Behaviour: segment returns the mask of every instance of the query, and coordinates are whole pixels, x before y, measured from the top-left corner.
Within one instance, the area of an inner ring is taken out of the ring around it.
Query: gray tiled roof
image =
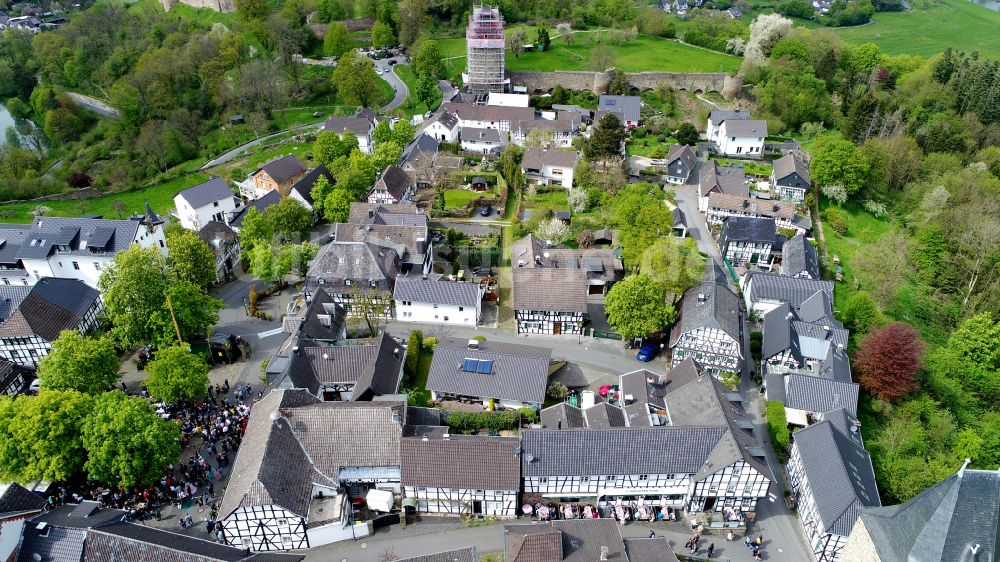
[[[734,137],[765,137],[768,135],[767,128],[767,122],[763,120],[741,119],[726,119],[725,124],[727,136]]]
[[[477,142],[488,142],[500,145],[501,141],[500,132],[496,129],[487,129],[471,127],[463,127],[460,132],[460,141]]]
[[[532,147],[526,147],[524,153],[521,165],[523,169],[530,170],[540,170],[546,165],[567,167],[572,168],[576,163],[579,157],[579,152],[572,150],[564,150],[552,148],[548,149]]]
[[[645,369],[641,369],[624,374],[619,377],[621,393],[628,400],[628,396],[637,401],[643,401],[656,407],[662,408],[665,406],[664,399],[669,378],[665,375],[660,375]]]
[[[992,562],[1000,559],[1000,474],[996,471],[964,469],[933,485],[905,503],[896,506],[863,508],[860,517],[871,538],[880,562],[944,562],[972,559],[970,550],[975,544],[980,546],[979,555],[974,559]]]
[[[56,245],[68,245],[70,255],[84,255],[114,253],[124,250],[135,240],[140,222],[130,220],[110,220],[91,218],[36,217],[18,251],[17,259],[45,259],[53,252]]]
[[[357,136],[367,136],[371,131],[373,127],[372,121],[361,117],[339,117],[336,116],[328,118],[323,127],[323,131],[328,131],[340,134],[346,131],[350,131]]]
[[[477,551],[475,546],[464,548],[401,559],[396,562],[478,562]]]
[[[810,182],[810,178],[808,166],[796,155],[789,153],[774,161],[773,164],[773,171],[774,177],[778,182],[793,173],[797,173],[806,183]]]
[[[437,120],[439,122],[448,129],[454,129],[458,124],[458,117],[453,113],[446,110],[442,111]]]
[[[0,323],[10,317],[32,290],[32,286],[20,285],[0,285]]]
[[[652,428],[569,429],[530,429],[522,432],[522,474],[526,477],[657,474],[698,473],[725,431],[722,427],[656,427]]]
[[[613,406],[605,402],[599,402],[593,406],[582,411],[586,418],[588,428],[594,428],[626,427],[624,412],[619,407]]]
[[[122,562],[174,562],[180,560],[187,562],[239,562],[248,558],[244,550],[202,539],[163,530],[148,526],[125,522],[114,522],[90,530],[86,538],[84,551],[87,560],[98,560]]]
[[[697,156],[691,146],[687,145],[673,144],[670,148],[669,152],[665,161],[668,166],[678,159],[682,161],[687,166],[690,171],[697,162]]]
[[[445,102],[440,106],[445,112],[449,112],[455,115],[461,120],[467,121],[514,122],[520,120],[534,120],[535,112],[534,108],[526,107],[494,106],[455,102]]]
[[[670,545],[665,537],[654,537],[652,538],[628,538],[624,539],[629,562],[679,562]]]
[[[724,219],[723,224],[723,235],[728,242],[759,242],[774,243],[777,231],[774,219],[744,216],[731,216]]]
[[[297,388],[305,388],[318,395],[320,387],[327,385],[355,383],[352,401],[370,400],[373,395],[393,394],[397,392],[405,350],[386,333],[382,332],[375,343],[338,346],[317,346],[308,341],[299,340],[299,352],[293,355],[289,371],[290,377]]]
[[[616,112],[620,114],[624,121],[638,122],[640,120],[641,108],[640,96],[614,95],[600,95],[598,106],[598,111]]]
[[[716,126],[728,119],[750,119],[750,112],[743,110],[714,110],[709,114],[709,118]]]
[[[811,221],[807,222],[796,219],[796,209],[793,203],[780,201],[752,198],[747,195],[741,195],[711,192],[709,196],[708,209],[719,209],[749,214],[750,216],[767,217],[778,219],[785,219],[800,225],[805,229],[811,228]]]
[[[544,427],[554,429],[586,427],[586,419],[584,418],[582,410],[563,402],[544,409],[540,411],[540,418],[541,422]]]
[[[429,390],[464,396],[513,400],[529,403],[543,403],[547,381],[551,350],[547,348],[490,341],[480,341],[477,349],[470,349],[466,340],[443,338],[437,344],[434,352],[426,387]],[[461,369],[465,358],[493,361],[491,374],[465,372]]]
[[[83,559],[84,543],[87,531],[80,528],[70,528],[52,527],[48,529],[47,534],[43,536],[34,523],[27,523],[23,530],[17,562],[34,562],[34,554],[40,555],[42,561],[79,562]]]
[[[356,225],[339,223],[334,225],[334,239],[339,242],[362,242],[366,240],[375,241],[403,249],[402,259],[406,262],[412,264],[423,264],[428,245],[428,231],[425,220],[423,225],[419,225],[419,219],[414,222],[418,225],[402,224],[380,224],[379,220],[387,216],[381,214],[371,222]],[[406,218],[416,218],[410,215],[402,215]],[[390,217],[398,217],[401,215],[391,215]]]
[[[102,508],[98,502],[86,500],[76,504],[66,504],[49,510],[31,519],[34,524],[44,522],[54,526],[84,529],[93,527],[113,521],[120,520],[125,516],[126,512],[116,509]]]
[[[198,235],[212,250],[217,256],[224,255],[227,250],[233,246],[239,244],[238,235],[229,226],[217,221],[210,221],[198,231]]]
[[[311,193],[313,188],[318,180],[322,177],[326,178],[330,186],[335,185],[336,181],[325,166],[326,165],[320,164],[317,167],[310,171],[303,177],[299,180],[291,187],[291,191],[295,191],[310,205],[314,204]]]
[[[394,247],[381,241],[366,238],[364,242],[344,242],[336,241],[323,246],[308,271],[305,286],[307,290],[314,291],[321,287],[330,292],[349,292],[350,288],[369,289],[373,280],[377,290],[390,292],[401,265],[401,256],[406,251],[404,247]],[[350,287],[345,283],[348,279],[351,283]]]
[[[25,242],[28,238],[30,230],[30,226],[21,224],[0,224],[0,264],[13,265],[20,267],[18,263],[18,255],[21,244]]]
[[[35,511],[41,511],[46,502],[39,496],[28,490],[16,482],[11,482],[0,497],[0,517],[5,517],[14,514]],[[4,363],[10,365],[9,361]]]
[[[745,171],[743,166],[721,166],[714,160],[707,163],[699,168],[699,192],[702,197],[707,197],[712,192],[744,198],[749,196],[749,188],[746,183]]]
[[[579,125],[577,117],[579,116],[571,112],[559,114],[558,119],[543,119],[521,120],[511,124],[511,130],[519,132],[524,135],[528,135],[533,130],[537,129],[567,134],[575,131]]]
[[[794,276],[804,272],[809,274],[811,278],[819,278],[819,264],[817,248],[800,233],[786,242],[782,248],[782,255],[781,272],[787,276]]]
[[[281,202],[281,195],[277,190],[272,190],[243,207],[235,213],[229,223],[232,227],[236,228],[240,227],[250,209],[255,208],[258,212],[263,213],[268,208]]]
[[[335,303],[333,298],[324,290],[319,290],[314,293],[307,309],[304,314],[304,318],[299,328],[301,336],[306,339],[334,343],[344,343],[340,340],[346,339],[346,308],[341,304]],[[320,319],[320,315],[329,316],[329,321]]]
[[[372,189],[375,190],[381,187],[397,200],[402,200],[410,184],[410,178],[402,169],[394,165],[389,165],[383,172],[379,178],[375,183]]]
[[[818,291],[826,292],[832,299],[834,286],[832,281],[788,277],[774,273],[758,271],[751,271],[747,282],[750,286],[750,302],[762,300],[785,302],[796,308]]]
[[[0,337],[31,337],[36,335],[50,342],[54,341],[63,330],[78,329],[86,314],[100,298],[99,291],[76,279],[45,277],[39,280],[12,314],[0,324]]]
[[[513,267],[514,309],[519,310],[569,312],[587,312],[587,278],[584,269]]]
[[[197,209],[204,206],[233,197],[233,192],[228,185],[225,180],[219,177],[213,177],[207,181],[179,192],[179,196],[183,198],[192,208]]]
[[[740,343],[740,339],[742,317],[740,313],[739,299],[729,288],[714,282],[704,282],[691,288],[685,293],[681,303],[680,318],[677,324],[671,329],[670,346],[673,347],[683,333],[703,327],[719,329]],[[703,302],[699,295],[705,296]]]
[[[289,154],[268,162],[260,166],[254,174],[262,170],[266,172],[276,183],[281,184],[286,182],[298,175],[306,172],[306,167],[298,158],[291,154]]]
[[[786,407],[810,412],[821,413],[843,408],[852,415],[857,415],[858,384],[851,382],[845,382],[813,376],[792,373],[785,376],[784,385],[785,402]]]
[[[364,224],[368,223],[377,224],[426,225],[426,214],[414,204],[376,204],[364,202],[351,202],[347,224]],[[414,220],[406,219],[407,216]]]
[[[519,438],[480,436],[450,435],[448,439],[433,437],[428,438],[414,437],[404,438],[401,443],[401,483],[408,486],[515,491],[520,490],[520,457],[517,451],[519,444]]]
[[[843,536],[849,536],[862,507],[879,506],[880,501],[870,457],[861,444],[859,436],[841,423],[828,419],[797,431],[793,438],[801,459],[803,472],[808,480],[819,517],[822,530]],[[831,417],[836,418],[838,412],[831,412]]]
[[[481,293],[479,284],[426,279],[415,277],[397,277],[394,292],[394,300],[399,301],[405,301],[475,308],[481,300]]]

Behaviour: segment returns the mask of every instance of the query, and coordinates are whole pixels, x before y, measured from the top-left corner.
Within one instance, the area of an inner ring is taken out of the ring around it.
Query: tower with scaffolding
[[[484,5],[475,5],[470,16],[466,34],[467,40],[467,62],[463,80],[469,92],[483,97],[490,92],[504,92],[509,82],[505,77],[505,46],[504,23],[498,6]]]

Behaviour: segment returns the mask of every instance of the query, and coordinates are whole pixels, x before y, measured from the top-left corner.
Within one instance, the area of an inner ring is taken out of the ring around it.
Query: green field
[[[410,66],[402,64],[398,64],[393,67],[395,73],[406,85],[410,94],[402,108],[408,115],[421,115],[436,108],[441,102],[440,88],[438,91],[437,100],[429,107],[423,103],[418,103],[414,97],[414,93],[416,89],[417,79]]]
[[[446,208],[463,208],[470,202],[483,196],[489,194],[485,194],[465,189],[449,189],[444,192]]]
[[[844,291],[839,288],[835,292],[835,308],[841,311],[852,291],[845,289],[859,283],[861,291],[865,289],[865,280],[857,278],[852,264],[855,254],[865,245],[874,243],[882,237],[891,227],[891,223],[887,220],[878,218],[862,208],[860,204],[849,200],[841,209],[848,214],[848,232],[843,236],[832,229],[825,221],[823,225],[823,231],[830,259],[829,268],[831,272],[835,266],[832,261],[834,256],[839,256],[844,272]],[[821,204],[822,209],[833,206],[824,197]]]
[[[836,33],[847,42],[855,44],[870,42],[879,46],[882,51],[892,55],[907,54],[930,56],[943,51],[948,47],[969,51],[978,50],[981,55],[990,58],[1000,58],[1000,41],[997,34],[1000,29],[1000,14],[967,0],[914,1],[912,12],[879,12],[874,17],[874,23],[863,26],[837,29]]]
[[[629,44],[608,45],[614,54],[614,67],[627,72],[658,71],[681,72],[729,72],[738,69],[741,64],[741,58],[691,46],[672,40],[641,36]],[[568,45],[560,37],[553,41],[549,51],[522,53],[518,58],[508,51],[505,64],[509,70],[522,71],[590,70],[591,49],[597,46],[600,32],[592,33],[576,33],[574,44]],[[450,77],[459,74],[464,68],[464,58],[448,58],[453,57],[463,57],[465,53],[465,38],[438,40]]]

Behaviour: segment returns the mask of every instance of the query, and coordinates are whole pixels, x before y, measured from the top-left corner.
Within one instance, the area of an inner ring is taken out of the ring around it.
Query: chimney
[[[468,348],[471,349],[475,350],[479,349],[479,340],[474,339],[470,339],[468,342]]]
[[[606,546],[601,546],[600,557],[599,561],[604,562],[608,561],[609,548]]]
[[[970,463],[971,463],[971,459],[967,458],[966,458],[962,466],[959,470],[958,473],[958,477],[961,479],[964,475],[965,471]]]
[[[557,429],[561,430],[562,426],[562,422],[560,419],[557,424]]]

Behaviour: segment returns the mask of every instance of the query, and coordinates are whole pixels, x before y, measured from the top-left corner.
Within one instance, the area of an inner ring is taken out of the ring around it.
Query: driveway
[[[722,257],[717,245],[705,220],[705,216],[698,211],[698,187],[697,183],[692,184],[691,181],[698,181],[689,179],[689,183],[674,187],[677,204],[684,214],[687,222],[689,235],[695,240],[700,251],[714,258],[721,263]],[[691,177],[697,178],[696,172],[692,172]]]

